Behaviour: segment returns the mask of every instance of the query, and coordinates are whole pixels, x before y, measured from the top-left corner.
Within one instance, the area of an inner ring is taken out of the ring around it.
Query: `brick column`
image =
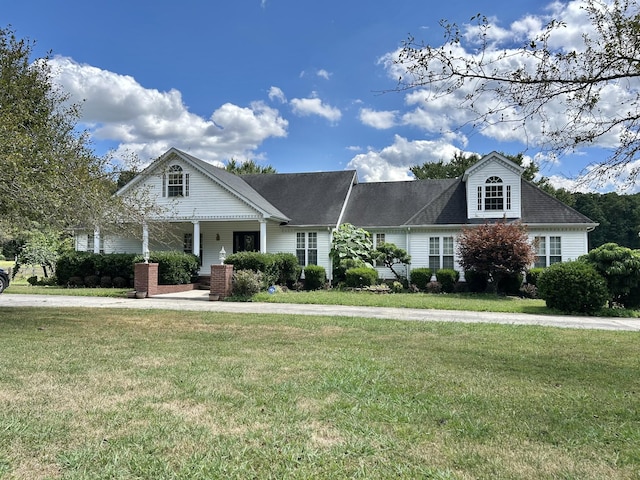
[[[224,265],[211,265],[210,297],[210,300],[214,300],[216,297],[222,299],[231,295],[232,289],[233,265]]]
[[[147,292],[147,297],[150,297],[158,293],[158,263],[136,263],[134,273],[134,288],[136,292]]]

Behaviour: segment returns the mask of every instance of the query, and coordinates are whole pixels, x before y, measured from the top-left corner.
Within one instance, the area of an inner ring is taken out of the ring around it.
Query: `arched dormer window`
[[[172,165],[168,170],[167,174],[163,174],[163,196],[174,197],[189,196],[189,173],[185,174],[181,166],[177,165]]]
[[[493,210],[511,210],[511,186],[509,185],[504,186],[502,179],[496,176],[492,176],[487,179],[484,186],[478,186],[478,210],[492,211]]]

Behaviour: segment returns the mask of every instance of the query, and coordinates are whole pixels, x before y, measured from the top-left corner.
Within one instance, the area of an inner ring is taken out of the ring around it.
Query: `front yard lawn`
[[[225,314],[209,312],[132,311],[101,309],[4,308],[0,321],[0,478],[64,479],[152,478],[157,479],[263,478],[462,479],[539,479],[543,478],[640,479],[640,376],[639,333],[496,325],[407,322],[373,319]]]

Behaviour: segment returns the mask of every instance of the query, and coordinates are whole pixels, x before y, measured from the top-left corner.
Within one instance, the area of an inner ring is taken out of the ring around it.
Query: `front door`
[[[233,247],[233,253],[245,251],[260,251],[260,233],[256,231],[252,231],[248,232],[234,232],[233,235],[234,242]]]

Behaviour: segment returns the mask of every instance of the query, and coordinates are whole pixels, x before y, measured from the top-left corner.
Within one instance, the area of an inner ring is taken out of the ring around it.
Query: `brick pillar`
[[[210,297],[211,301],[217,296],[222,299],[231,295],[232,289],[233,265],[211,265]]]
[[[136,263],[134,273],[134,288],[136,292],[147,292],[147,297],[150,297],[158,293],[158,263]]]

